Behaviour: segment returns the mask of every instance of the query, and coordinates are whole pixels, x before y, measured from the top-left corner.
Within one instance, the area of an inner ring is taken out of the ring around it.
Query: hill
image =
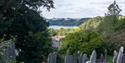
[[[52,25],[65,26],[79,26],[80,25],[89,19],[91,18],[76,18],[78,19],[72,18],[54,18],[52,19],[47,19],[47,21],[51,27]]]

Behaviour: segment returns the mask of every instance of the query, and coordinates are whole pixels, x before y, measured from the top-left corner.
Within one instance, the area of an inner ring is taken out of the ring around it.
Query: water
[[[54,29],[58,29],[62,28],[67,29],[78,28],[78,26],[63,26],[53,25],[48,27]]]

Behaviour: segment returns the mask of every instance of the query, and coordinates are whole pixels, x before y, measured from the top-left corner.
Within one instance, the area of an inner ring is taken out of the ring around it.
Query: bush
[[[73,54],[77,52],[78,51],[80,51],[82,53],[92,54],[90,53],[95,49],[99,52],[101,53],[103,50],[99,48],[102,46],[103,42],[103,41],[100,35],[96,32],[85,32],[81,31],[79,32],[72,33],[68,35],[67,35],[62,44],[60,48],[61,53],[66,53],[67,50],[69,50],[71,54]]]

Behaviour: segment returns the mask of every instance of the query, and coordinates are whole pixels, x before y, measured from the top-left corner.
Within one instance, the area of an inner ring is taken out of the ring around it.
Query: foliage
[[[115,32],[115,28],[119,25],[118,20],[119,22],[119,15],[121,10],[117,4],[116,5],[116,1],[114,1],[110,6],[109,4],[108,11],[108,12],[99,26],[100,29],[99,30],[100,32],[106,34],[106,33],[113,34],[111,33]]]
[[[116,27],[115,25],[115,31],[121,30],[125,28],[125,17],[124,16],[120,16],[119,18],[119,22],[118,20]]]
[[[49,34],[52,36],[56,36],[54,35],[60,36],[64,36],[70,34],[68,33],[79,32],[80,30],[80,28],[76,28],[70,29],[61,28],[59,29],[49,29]]]
[[[76,51],[81,51],[83,53],[91,54],[91,52],[95,49],[97,49],[100,53],[102,49],[99,49],[102,44],[103,44],[103,40],[102,40],[101,36],[97,35],[99,34],[93,31],[94,32],[85,32],[81,31],[79,32],[72,33],[66,36],[60,48],[60,50],[62,53],[66,53],[67,50],[69,50],[71,54],[78,52]]]
[[[0,41],[0,62],[4,63],[8,60],[5,59],[6,56],[5,55],[6,50],[14,43],[13,40],[11,40],[3,41],[3,39],[1,39],[2,41]],[[11,58],[10,61],[13,61]]]
[[[33,33],[32,32],[28,34],[28,37],[27,35],[25,40],[27,41],[21,43],[23,44],[27,44],[25,45],[20,45],[20,44],[17,46],[24,46],[22,47],[21,48],[22,52],[21,50],[20,53],[18,57],[17,58],[18,61],[20,62],[24,61],[22,62],[30,63],[28,62],[33,63],[35,63],[33,62],[39,63],[45,60],[47,56],[50,52],[51,50],[51,46],[50,48],[51,44],[49,39],[48,41],[47,35],[48,36],[46,32],[45,30],[45,32],[41,32]]]
[[[117,4],[116,3],[115,1],[114,3],[109,6],[108,9],[108,14],[107,12],[106,16],[102,17],[97,17],[90,19],[81,25],[80,26],[81,31],[68,34],[63,41],[63,42],[59,50],[60,50],[60,53],[66,53],[66,51],[68,51],[72,54],[77,53],[77,51],[81,51],[79,52],[84,53],[90,54],[92,51],[92,50],[96,49],[98,53],[104,53],[105,49],[108,51],[107,54],[112,55],[112,53],[113,51],[118,49],[120,46],[124,46],[124,41],[125,33],[124,35],[125,30],[124,27],[125,23],[125,19],[124,17],[119,15],[120,11],[121,11]]]
[[[0,16],[1,22],[3,20],[7,20],[11,18],[17,13],[18,13],[21,8],[25,9],[23,8],[27,7],[28,7],[28,8],[33,10],[38,11],[38,9],[40,6],[45,7],[49,10],[50,8],[54,8],[53,3],[53,1],[51,0],[1,0],[0,3]],[[23,12],[27,12],[26,9],[25,11],[21,11]]]
[[[49,32],[50,36],[54,36],[57,35],[57,31],[53,29],[49,29]]]
[[[116,49],[120,46],[123,46],[124,40],[123,42],[123,37],[122,39],[120,38],[121,36],[124,37],[124,33],[123,35],[125,22],[124,20],[125,20],[124,16],[120,16],[119,14],[121,10],[120,9],[116,3],[115,1],[112,5],[111,3],[111,6],[108,7],[109,12],[110,11],[108,15],[105,16],[103,20],[98,27],[97,30],[101,35],[102,36],[105,43],[107,43],[107,46],[112,47],[114,47],[109,49],[111,50]],[[110,10],[113,9],[115,10]],[[123,30],[122,32],[120,31]],[[111,46],[114,45],[116,46]]]
[[[83,30],[91,30],[89,31],[96,29],[102,21],[103,19],[103,17],[97,16],[99,17],[92,18],[80,25],[80,29]]]
[[[0,37],[4,37],[2,36],[6,35],[5,40],[7,40],[11,38],[11,36],[17,37],[16,38],[16,47],[19,53],[19,56],[17,56],[17,63],[23,62],[26,63],[40,63],[46,59],[47,54],[51,51],[49,37],[47,28],[48,24],[46,22],[44,18],[43,18],[39,15],[39,11],[38,9],[40,6],[45,7],[49,10],[50,8],[54,8],[52,0],[1,0],[0,3]]]

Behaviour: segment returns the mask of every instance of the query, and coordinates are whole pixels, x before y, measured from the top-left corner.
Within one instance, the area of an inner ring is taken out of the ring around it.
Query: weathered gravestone
[[[82,63],[86,63],[86,62],[88,59],[87,54],[83,54],[81,58],[82,58],[81,61],[82,59]]]
[[[125,63],[125,54],[123,54],[122,61],[122,63]]]
[[[65,63],[75,63],[73,62],[74,60],[73,59],[73,55],[66,54],[68,55],[65,56]]]
[[[113,58],[112,62],[115,63],[116,63],[117,58],[118,54],[116,50],[115,49]]]
[[[55,51],[54,53],[50,53],[48,56],[48,63],[57,63],[57,53]]]
[[[104,59],[104,55],[102,53],[101,55],[98,63],[103,63],[105,58]]]
[[[97,54],[95,50],[94,49],[90,57],[90,60],[85,63],[96,63]]]
[[[97,55],[95,49],[92,53],[91,57],[90,58],[90,62],[92,63],[96,63],[96,61]]]
[[[73,59],[74,61],[73,55],[71,55],[69,51],[68,49],[65,57],[65,63],[74,63],[74,62]]]
[[[82,57],[81,59],[82,55],[82,53],[81,55],[79,50],[77,53],[77,63],[81,63],[82,61]]]
[[[116,62],[117,63],[122,63],[122,59],[123,55],[124,47],[121,47],[119,51],[118,56]]]
[[[52,62],[52,54],[51,52],[48,56],[48,58],[47,62],[50,63]]]
[[[53,63],[57,63],[57,53],[55,51],[53,54]]]
[[[105,48],[105,52],[104,59],[103,63],[107,63],[107,50]]]

